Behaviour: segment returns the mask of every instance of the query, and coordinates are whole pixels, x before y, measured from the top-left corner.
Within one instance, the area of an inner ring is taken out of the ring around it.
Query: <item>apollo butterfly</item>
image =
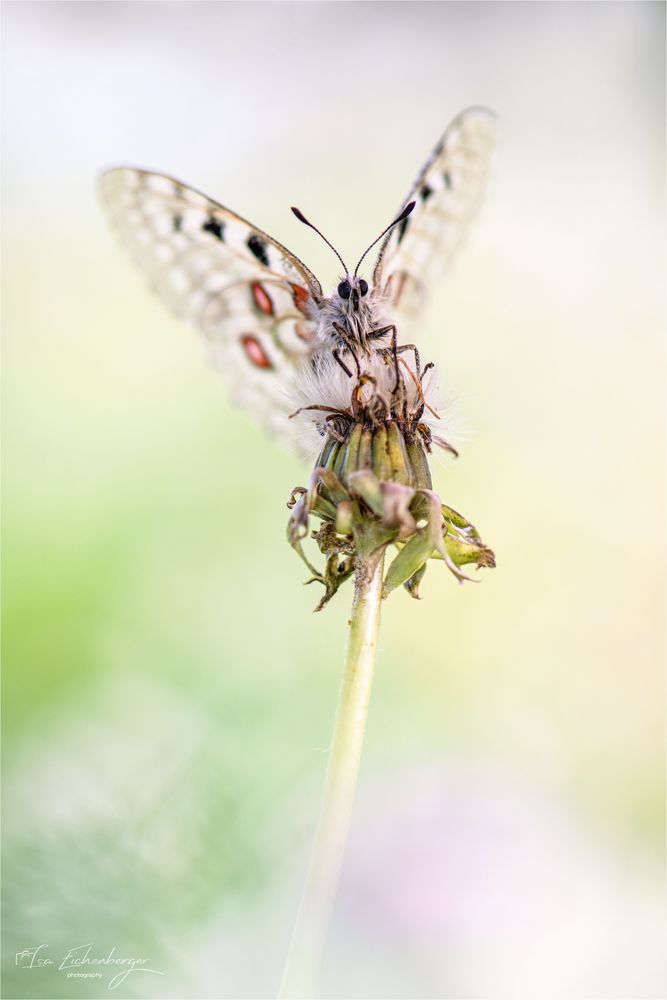
[[[213,362],[224,377],[237,404],[256,413],[274,434],[296,441],[300,433],[298,423],[288,418],[306,391],[326,397],[327,381],[337,382],[336,401],[351,377],[363,375],[364,359],[372,355],[415,351],[411,379],[421,381],[418,350],[404,339],[435,280],[448,265],[484,192],[494,140],[494,116],[487,109],[471,108],[459,115],[441,137],[412,185],[396,217],[364,253],[352,272],[332,245],[298,209],[292,209],[299,220],[317,231],[338,257],[344,270],[331,294],[326,295],[314,274],[299,258],[266,233],[198,191],[169,176],[127,166],[110,169],[100,179],[100,196],[114,228],[168,307],[198,328],[208,342]],[[370,248],[381,244],[369,281],[358,272]],[[308,417],[318,427],[316,413]]]

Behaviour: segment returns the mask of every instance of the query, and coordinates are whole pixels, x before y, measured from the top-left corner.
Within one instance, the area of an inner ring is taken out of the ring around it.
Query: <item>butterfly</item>
[[[389,226],[370,244],[351,273],[333,245],[294,207],[297,218],[320,234],[340,260],[344,272],[329,296],[311,270],[293,253],[262,230],[188,185],[167,175],[124,165],[107,171],[100,177],[100,198],[113,227],[166,305],[205,335],[215,367],[219,369],[237,405],[253,412],[274,435],[294,441],[297,433],[289,418],[295,404],[286,388],[294,378],[315,368],[319,358],[334,359],[345,378],[359,375],[364,356],[379,351],[394,353],[414,348],[417,370],[419,365],[418,349],[402,340],[420,314],[432,286],[450,262],[484,193],[494,141],[494,115],[484,108],[469,108],[455,118],[433,149]],[[370,280],[358,273],[368,251],[381,242]]]

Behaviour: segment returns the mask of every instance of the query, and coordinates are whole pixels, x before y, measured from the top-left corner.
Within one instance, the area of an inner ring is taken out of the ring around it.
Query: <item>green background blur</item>
[[[663,868],[662,190],[664,135],[664,4],[531,4],[4,4],[5,471],[4,480],[4,997],[107,997],[109,980],[73,979],[57,966],[69,949],[91,943],[94,955],[144,956],[159,974],[132,973],[112,996],[153,998],[264,997],[277,988],[317,812],[344,647],[350,586],[318,617],[311,613],[318,596],[285,540],[286,498],[309,472],[229,405],[195,335],[166,313],[112,241],[95,200],[94,177],[105,165],[127,161],[173,173],[255,221],[304,257],[328,287],[336,278],[335,259],[288,211],[295,202],[352,258],[386,224],[427,152],[452,116],[473,102],[493,106],[500,115],[500,143],[490,193],[472,239],[434,300],[419,339],[455,394],[466,435],[459,461],[437,460],[434,483],[445,501],[471,518],[496,553],[499,568],[460,588],[439,563],[428,571],[419,604],[400,591],[386,603],[359,795],[321,986],[324,997],[662,998]],[[39,947],[56,965],[25,968],[15,953]]]

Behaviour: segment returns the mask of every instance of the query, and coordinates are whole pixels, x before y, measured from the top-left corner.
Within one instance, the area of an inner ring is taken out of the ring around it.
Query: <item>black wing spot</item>
[[[219,240],[224,242],[224,224],[211,216],[202,226],[202,230],[210,233]]]
[[[433,193],[433,189],[426,183],[420,190],[420,196],[422,201],[426,202]]]
[[[452,189],[452,180],[451,176],[448,172],[444,172],[443,174],[443,178],[445,185],[448,189]]]
[[[175,232],[180,232],[182,227],[183,218],[181,214],[177,214],[173,216],[172,224],[173,222],[173,228]]]
[[[397,243],[400,244],[404,237],[409,224],[409,217],[406,217],[400,224],[398,228],[398,234]]]
[[[268,268],[269,265],[269,259],[267,251],[267,245],[260,237],[255,234],[252,234],[247,241],[248,248],[258,261]]]

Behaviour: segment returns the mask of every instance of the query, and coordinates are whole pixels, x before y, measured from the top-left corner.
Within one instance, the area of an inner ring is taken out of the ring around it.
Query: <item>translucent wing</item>
[[[227,209],[171,177],[122,166],[104,173],[100,180],[100,194],[113,226],[166,305],[200,329],[209,343],[212,360],[226,380],[235,403],[254,412],[270,430],[284,437],[292,437],[292,426],[287,418],[291,407],[284,392],[285,384],[312,355],[317,313],[322,295],[320,283],[305,265],[277,241]]]
[[[410,216],[389,232],[380,249],[373,276],[375,286],[382,289],[392,303],[395,315],[404,323],[412,321],[420,310],[433,284],[447,268],[457,247],[464,237],[484,192],[494,145],[495,119],[493,113],[483,108],[470,108],[459,115],[451,124],[435,147],[402,204],[415,199],[416,205]]]

